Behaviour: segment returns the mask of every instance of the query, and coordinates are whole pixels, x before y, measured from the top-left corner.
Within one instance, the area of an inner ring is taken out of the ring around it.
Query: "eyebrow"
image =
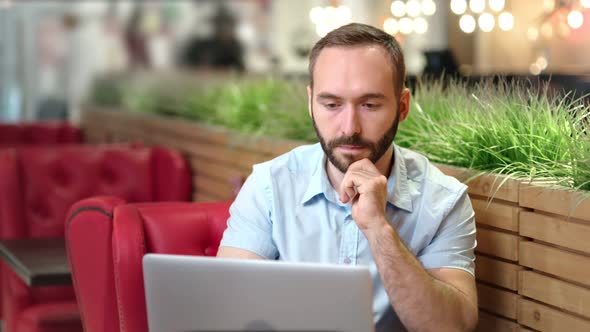
[[[366,93],[355,99],[363,100],[370,99],[384,99],[386,98],[384,94],[380,93]],[[325,92],[321,92],[323,93],[319,93],[316,97],[316,100],[333,99],[339,100],[343,99],[343,98],[337,95],[331,93]]]
[[[342,98],[334,94],[326,92],[321,92],[323,93],[319,93],[316,97],[316,100],[333,99],[342,99]]]

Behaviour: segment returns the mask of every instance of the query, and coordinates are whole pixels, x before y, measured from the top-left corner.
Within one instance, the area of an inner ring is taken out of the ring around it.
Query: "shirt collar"
[[[329,182],[326,171],[324,166],[326,162],[326,156],[322,151],[321,158],[316,158],[317,161],[311,176],[307,189],[304,194],[301,203],[305,204],[311,200],[314,196],[324,193],[327,199],[333,190]]]
[[[406,165],[401,151],[397,145],[393,144],[394,148],[394,161],[387,184],[388,197],[387,201],[391,204],[401,209],[412,212],[413,208],[409,190]],[[322,194],[329,200],[333,202],[338,202],[335,191],[330,184],[325,167],[326,161],[325,153],[322,153],[323,158],[316,158],[317,162],[310,179],[307,189],[304,194],[301,203],[305,204],[317,195]]]
[[[404,157],[403,157],[401,149],[397,145],[393,144],[394,150],[394,161],[387,184],[388,190],[388,202],[399,208],[407,211],[411,213],[413,210],[413,206],[409,188],[409,180],[407,174],[407,170]]]

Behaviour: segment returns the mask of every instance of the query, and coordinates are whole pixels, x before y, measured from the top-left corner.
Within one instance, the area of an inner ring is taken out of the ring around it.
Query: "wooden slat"
[[[163,133],[157,132],[153,132],[149,138],[152,144],[157,144],[169,148],[177,150],[185,154],[189,154],[189,150],[185,147],[190,143],[186,141],[179,139],[176,137],[167,135]]]
[[[220,127],[208,127],[187,120],[167,119],[164,121],[160,118],[156,116],[151,116],[145,115],[142,119],[145,128],[149,130],[157,130],[166,133],[171,133],[183,137],[187,140],[205,140],[213,144],[224,145],[228,143],[228,138],[227,131]]]
[[[590,318],[590,289],[582,287],[560,280],[542,275],[532,271],[523,271],[520,275],[520,285],[519,294],[586,317]]]
[[[133,119],[127,118],[125,116],[121,116],[115,120],[100,120],[105,122],[102,125],[103,129],[111,133],[116,133],[120,135],[128,135],[132,133],[140,138],[146,136],[145,132],[138,121]]]
[[[195,142],[185,141],[181,138],[170,136],[166,136],[162,134],[152,134],[151,139],[158,144],[179,150],[188,155],[192,159],[196,159],[205,160],[211,163],[215,163],[236,169],[248,173],[252,171],[252,165],[271,159],[265,155],[247,151],[237,150],[223,146],[200,142]]]
[[[580,251],[590,253],[590,224],[587,225],[569,221],[532,212],[522,212],[521,216],[520,235],[537,239],[550,243]]]
[[[221,181],[211,178],[204,176],[197,175],[193,177],[193,186],[195,191],[199,193],[202,192],[207,195],[217,197],[223,200],[229,200],[233,199],[232,187],[228,181]]]
[[[562,188],[552,187],[553,188],[522,184],[520,192],[521,200],[520,205],[526,207],[548,212],[568,217],[577,218],[583,220],[590,221],[590,196],[587,192],[577,191],[570,191]]]
[[[217,179],[225,181],[236,178],[239,178],[243,180],[248,176],[250,172],[246,172],[241,169],[235,168],[226,164],[221,163],[213,161],[200,157],[192,157],[190,161],[193,174],[198,174]]]
[[[518,321],[519,323],[540,331],[571,332],[585,332],[590,331],[590,321],[571,315],[549,307],[532,301],[521,298],[519,301],[519,308]]]
[[[270,159],[305,143],[302,142],[271,138],[262,138],[236,133],[223,128],[212,127],[184,120],[171,119],[145,114],[129,114],[129,112],[95,112],[85,121],[95,121],[106,122],[105,129],[110,132],[115,141],[125,141],[142,139],[187,153],[239,166],[247,170],[253,165]]]
[[[519,272],[523,270],[523,267],[484,256],[478,255],[475,262],[476,266],[476,278],[479,280],[509,289],[514,291],[518,291]]]
[[[268,160],[269,158],[262,154],[257,154],[245,151],[235,149],[225,146],[207,144],[200,142],[192,142],[169,138],[162,135],[158,135],[154,134],[153,136],[157,137],[160,142],[165,146],[173,147],[183,152],[192,156],[197,156],[227,164],[232,164],[242,169],[251,170],[252,165]]]
[[[518,261],[518,235],[506,233],[485,228],[479,227],[476,232],[477,244],[476,251],[482,253],[514,261]]]
[[[477,327],[475,331],[478,332],[519,332],[519,327],[517,323],[513,321],[493,315],[483,311],[479,311],[479,321]]]
[[[268,155],[278,155],[287,152],[296,147],[307,143],[296,141],[264,137],[258,137],[253,135],[243,134],[222,127],[214,126],[186,120],[170,119],[163,119],[158,116],[143,115],[144,126],[148,129],[157,129],[164,132],[173,133],[189,141],[199,141],[206,142],[217,145],[231,146],[237,149]]]
[[[504,176],[484,175],[471,180],[468,184],[469,188],[469,193],[486,197],[491,196],[495,198],[512,202],[518,203],[519,199],[519,181],[510,179],[508,181]],[[463,182],[473,177],[476,172],[469,169],[443,165],[437,165],[437,167],[446,174],[454,177]]]
[[[495,288],[483,284],[477,283],[478,301],[479,308],[495,313],[508,318],[515,319],[517,318],[517,308],[519,295],[515,293]]]
[[[112,124],[107,128],[111,133],[115,133],[121,136],[127,135],[135,139],[139,139],[143,138],[148,135],[141,130],[142,129],[137,127],[137,123],[130,122],[128,123],[122,123]]]
[[[555,248],[529,241],[522,241],[520,244],[520,254],[519,261],[520,265],[526,266],[544,272],[569,280],[581,283],[581,284],[590,285],[590,257]]]
[[[297,141],[264,137],[256,137],[252,135],[243,134],[232,131],[226,128],[204,124],[187,120],[168,118],[156,115],[150,114],[133,113],[124,111],[114,111],[116,112],[105,111],[87,110],[86,121],[98,121],[102,123],[131,124],[135,127],[139,127],[147,133],[154,132],[163,133],[167,135],[172,134],[186,141],[199,141],[217,145],[231,146],[238,149],[267,155],[274,156],[284,153],[296,147],[308,143]]]
[[[505,204],[494,202],[495,201],[489,202],[486,200],[472,198],[471,200],[475,213],[475,218],[477,223],[491,226],[515,232],[518,232],[519,226],[519,212],[521,208]]]

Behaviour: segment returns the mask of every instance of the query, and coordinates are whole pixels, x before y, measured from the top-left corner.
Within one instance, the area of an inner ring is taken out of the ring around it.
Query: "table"
[[[15,273],[29,286],[47,286],[72,285],[70,269],[68,264],[64,238],[28,238],[26,239],[20,239],[0,240],[0,256]]]

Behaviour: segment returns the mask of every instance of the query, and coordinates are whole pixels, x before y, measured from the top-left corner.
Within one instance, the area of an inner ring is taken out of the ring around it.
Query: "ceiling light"
[[[539,75],[541,73],[541,69],[537,63],[532,63],[529,67],[529,71],[534,75]]]
[[[311,21],[315,24],[317,24],[320,20],[323,15],[323,8],[321,7],[313,7],[310,11],[309,16]]]
[[[464,14],[467,8],[467,2],[464,0],[451,0],[450,7],[452,12],[456,14],[456,15],[460,15]]]
[[[384,23],[383,25],[384,29],[385,32],[391,35],[394,35],[398,33],[399,29],[399,25],[397,20],[393,18],[387,18]]]
[[[418,34],[423,34],[427,32],[428,28],[428,23],[426,19],[422,17],[417,17],[419,18],[415,18],[413,22],[414,27],[414,31]]]
[[[405,17],[401,19],[399,23],[400,28],[400,32],[401,32],[404,34],[408,34],[412,33],[413,29],[413,23],[412,19],[408,18],[409,17]]]
[[[548,63],[547,59],[543,56],[539,56],[536,61],[536,63],[540,70],[545,70],[547,68],[548,64]]]
[[[475,30],[476,26],[476,22],[473,16],[468,14],[461,16],[459,23],[460,27],[460,28],[463,32],[467,33],[471,33]]]
[[[435,14],[436,10],[436,3],[432,0],[423,0],[421,4],[423,14],[427,16],[431,16]]]
[[[416,17],[420,15],[421,13],[421,6],[419,1],[415,0],[408,0],[405,6],[406,12],[410,17]]]
[[[505,5],[505,0],[489,0],[489,7],[494,11],[499,12],[503,10]]]
[[[505,31],[509,31],[513,28],[514,24],[514,17],[511,13],[507,12],[504,12],[499,15],[498,20],[498,24],[501,30]]]
[[[577,29],[581,27],[583,25],[584,19],[583,15],[580,11],[576,10],[571,10],[567,17],[567,22],[569,26],[573,29]]]
[[[479,16],[478,20],[478,24],[481,30],[485,32],[489,32],[492,31],[495,25],[495,20],[493,15],[489,13],[486,12]]]
[[[555,8],[555,0],[543,0],[543,10],[546,12],[550,12],[554,10]]]
[[[476,14],[482,13],[485,9],[485,0],[470,0],[469,5],[470,8],[473,13],[478,13]]]
[[[390,8],[392,15],[396,17],[403,17],[406,13],[406,7],[404,2],[403,1],[395,0],[397,1],[393,1]]]

